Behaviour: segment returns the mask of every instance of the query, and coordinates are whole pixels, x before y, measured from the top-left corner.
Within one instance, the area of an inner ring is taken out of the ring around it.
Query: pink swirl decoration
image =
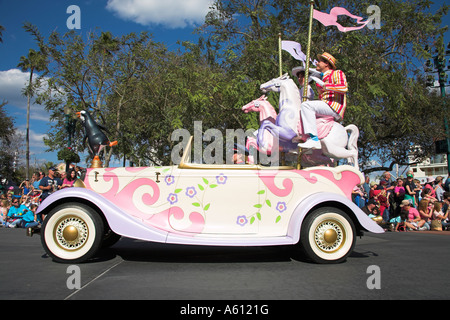
[[[292,180],[287,178],[283,179],[282,186],[283,184],[284,189],[279,188],[276,186],[274,181],[276,176],[279,172],[258,172],[258,175],[261,180],[270,191],[275,195],[280,197],[284,197],[290,194],[292,190],[293,186],[293,184]]]
[[[360,183],[361,183],[360,178],[357,174],[351,171],[341,171],[341,177],[338,181],[332,172],[325,170],[315,170],[314,173],[322,176],[332,182],[342,190],[348,199],[352,200],[352,192],[354,187]]]
[[[314,184],[318,182],[317,176],[313,176],[312,174],[321,176],[333,183],[340,189],[341,189],[347,198],[351,199],[351,194],[354,187],[360,183],[360,177],[355,173],[351,171],[342,171],[338,180],[332,172],[327,170],[315,170],[311,171],[295,170],[281,171],[282,172],[293,172],[305,178],[309,183]],[[291,179],[285,178],[282,183],[283,188],[277,187],[274,182],[275,179],[280,172],[278,171],[264,171],[257,174],[266,187],[275,195],[280,197],[284,197],[290,194],[293,188],[293,183]]]
[[[154,215],[144,220],[147,224],[163,230],[172,232],[175,230],[170,224],[169,218],[172,216],[178,220],[183,220],[185,213],[181,208],[175,206]],[[178,231],[182,232],[186,232],[194,234],[200,233],[203,231],[205,223],[204,217],[198,212],[191,212],[189,215],[189,220],[191,221],[191,225],[184,229]]]
[[[119,178],[114,172],[114,168],[105,169],[106,174],[97,176],[99,181],[109,182],[113,181],[111,188],[104,192],[97,191],[98,193],[115,204],[130,215],[139,218],[148,225],[167,231],[173,232],[175,230],[170,226],[169,219],[172,215],[176,220],[182,220],[185,215],[184,211],[178,207],[173,207],[158,213],[152,214],[148,213],[154,210],[150,207],[160,199],[160,190],[156,182],[148,178],[139,178],[131,182],[127,185],[119,192]],[[199,212],[191,212],[188,217],[192,224],[188,227],[178,231],[193,233],[202,233],[205,223],[204,217]],[[139,189],[147,186],[151,188],[151,191],[144,192],[137,200],[134,196]],[[129,172],[136,172],[141,170],[141,167],[135,170],[130,169]],[[142,211],[143,204],[149,210]],[[91,189],[87,182],[87,187]]]

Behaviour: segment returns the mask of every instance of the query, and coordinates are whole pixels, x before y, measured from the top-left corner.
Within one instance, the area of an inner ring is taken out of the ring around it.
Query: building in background
[[[422,162],[412,165],[410,165],[410,169],[413,173],[415,178],[419,180],[423,183],[427,180],[428,177],[434,177],[441,176],[447,178],[448,173],[447,172],[447,154],[436,154]]]

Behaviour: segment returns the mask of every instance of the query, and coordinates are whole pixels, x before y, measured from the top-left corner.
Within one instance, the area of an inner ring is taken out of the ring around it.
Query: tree
[[[4,100],[0,105],[0,168],[0,176],[11,178],[11,170],[14,159],[14,152],[12,151],[11,144],[14,143],[15,131],[14,122],[13,118],[9,117],[3,107],[8,103]]]
[[[25,72],[29,71],[30,73],[28,86],[25,88],[24,93],[27,97],[27,111],[26,134],[26,178],[28,179],[30,174],[29,169],[30,152],[29,149],[29,133],[30,111],[31,99],[33,96],[35,91],[35,87],[33,84],[33,78],[34,72],[39,72],[45,70],[47,62],[45,55],[41,52],[30,49],[28,55],[20,57],[20,62],[18,66],[21,70]]]
[[[6,112],[4,108],[7,104],[7,101],[4,101],[0,103],[0,141],[1,141],[7,145],[11,142],[11,138],[13,135],[15,130],[13,118],[9,117]]]
[[[58,160],[63,160],[66,164],[67,166],[66,171],[67,169],[69,164],[72,163],[76,163],[80,162],[80,158],[78,154],[74,152],[72,148],[67,147],[67,148],[62,149],[57,153]]]
[[[42,37],[36,27],[28,24],[27,31],[34,35],[42,51],[46,53],[49,59],[46,89],[41,91],[36,101],[44,105],[49,112],[54,123],[48,134],[48,139],[44,140],[50,151],[59,150],[67,145],[68,136],[64,128],[65,115],[63,111],[65,105],[76,111],[87,110],[94,114],[96,121],[102,121],[104,117],[106,96],[112,91],[108,85],[110,73],[109,68],[118,44],[117,39],[112,39],[110,33],[103,33],[99,36],[90,33],[86,41],[73,30],[67,33],[62,38],[56,31],[52,32],[47,40]],[[81,152],[85,147],[82,140],[83,134],[81,126],[77,126],[74,135],[74,143]]]
[[[54,122],[45,142],[51,150],[58,150],[65,146],[63,105],[68,105],[77,111],[87,109],[111,131],[112,140],[119,140],[118,147],[107,149],[104,155],[106,166],[112,156],[143,164],[169,164],[173,141],[169,140],[174,129],[184,128],[193,133],[194,121],[202,121],[203,129],[214,128],[221,130],[240,128],[246,129],[259,127],[255,114],[243,114],[240,107],[261,95],[258,87],[261,83],[278,76],[278,34],[282,33],[282,39],[297,41],[306,46],[309,15],[308,3],[295,0],[216,0],[204,23],[197,31],[200,35],[198,43],[184,42],[179,50],[169,51],[163,44],[154,42],[149,34],[132,34],[116,37],[109,32],[91,33],[86,39],[72,31],[63,35],[53,32],[46,41],[31,25],[27,30],[35,36],[40,48],[49,58],[48,90],[40,93],[37,100],[46,106]],[[430,154],[434,135],[442,134],[440,122],[445,117],[441,99],[428,91],[421,73],[423,60],[428,58],[423,46],[437,40],[447,29],[439,27],[447,7],[435,13],[429,13],[430,2],[426,0],[382,0],[377,4],[381,11],[381,29],[370,30],[366,28],[356,31],[343,33],[314,21],[312,39],[312,58],[324,51],[332,53],[338,59],[338,67],[345,71],[350,87],[344,124],[355,123],[360,129],[359,147],[361,167],[365,169],[367,161],[377,156],[384,164],[409,162],[408,154],[412,146],[420,145],[422,151],[417,154],[417,160]],[[317,10],[328,12],[333,6],[344,6],[352,13],[364,16],[370,1],[346,0],[315,1]],[[289,72],[297,64],[287,52],[283,52],[283,72]],[[77,126],[74,140],[78,150],[83,150],[81,126]],[[278,106],[277,93],[268,96],[273,106]],[[351,26],[355,22],[348,18],[339,18],[340,23]]]
[[[170,163],[170,153],[172,146],[171,135],[174,129],[185,128],[193,132],[194,121],[202,121],[205,128],[219,128],[225,132],[225,128],[247,127],[249,117],[239,110],[254,95],[257,85],[239,71],[227,73],[214,62],[214,49],[205,44],[183,43],[184,51],[169,52],[164,45],[154,42],[148,34],[128,34],[116,39],[112,34],[103,32],[99,35],[92,33],[86,41],[74,32],[69,32],[63,36],[53,32],[47,41],[40,39],[41,50],[47,52],[49,57],[48,90],[40,93],[37,100],[46,106],[54,122],[45,141],[51,150],[59,150],[65,146],[62,109],[65,104],[77,111],[85,109],[91,110],[96,119],[109,129],[110,139],[119,141],[117,147],[108,150],[104,155],[104,163],[107,167],[112,156],[127,158],[136,163],[161,165]],[[77,126],[74,141],[78,151],[83,149],[81,138],[83,134],[81,126]],[[34,34],[38,34],[35,29],[30,28]]]
[[[3,32],[5,29],[1,24],[0,27],[0,43],[4,42],[3,41],[3,37],[2,36]]]
[[[381,28],[372,30],[366,28],[356,31],[342,33],[333,26],[325,27],[317,21],[313,21],[311,57],[327,50],[337,58],[338,68],[345,71],[349,85],[348,100],[345,123],[355,123],[360,129],[359,146],[361,167],[367,169],[367,162],[375,156],[385,163],[408,164],[410,151],[413,146],[420,145],[422,151],[415,154],[416,162],[430,155],[435,137],[443,134],[442,120],[448,111],[444,109],[442,99],[433,95],[425,86],[423,67],[424,59],[429,58],[424,46],[438,40],[448,28],[439,26],[448,9],[446,5],[434,13],[430,12],[430,0],[397,1],[385,0],[377,2],[381,13]],[[227,72],[239,70],[253,80],[266,80],[277,76],[277,37],[280,32],[284,40],[298,41],[306,49],[309,14],[309,3],[292,0],[260,1],[254,0],[238,0],[226,1],[216,0],[204,24],[198,31],[209,35],[207,39],[219,48]],[[364,16],[371,1],[348,0],[344,2],[337,0],[315,1],[315,9],[326,13],[336,6],[341,6],[356,15]],[[292,67],[299,63],[283,51],[283,72],[289,72]],[[338,21],[343,25],[350,26],[356,25],[353,19],[341,16]]]

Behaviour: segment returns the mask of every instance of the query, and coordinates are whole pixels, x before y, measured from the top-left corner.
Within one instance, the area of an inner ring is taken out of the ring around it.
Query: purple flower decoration
[[[191,198],[193,198],[197,193],[195,187],[191,186],[193,187],[188,187],[186,190],[186,195]]]
[[[285,202],[278,202],[276,208],[276,210],[280,212],[280,213],[284,212],[287,208]]]
[[[216,177],[217,183],[220,184],[225,184],[227,180],[227,177],[222,173],[217,176]]]
[[[168,200],[171,205],[172,205],[178,201],[177,195],[173,193],[170,193],[167,199],[167,202]]]
[[[165,178],[165,183],[168,185],[170,185],[174,183],[175,181],[174,176],[170,175],[167,175]]]
[[[241,215],[243,216],[238,216],[237,219],[236,223],[241,226],[242,226],[246,225],[248,221],[246,217],[247,216]]]

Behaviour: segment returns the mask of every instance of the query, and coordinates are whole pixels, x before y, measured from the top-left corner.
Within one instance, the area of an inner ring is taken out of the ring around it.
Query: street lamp
[[[449,86],[446,82],[448,78],[447,72],[450,72],[450,60],[446,71],[445,69],[446,61],[446,57],[450,56],[450,42],[449,42],[445,51],[443,44],[441,50],[436,49],[436,54],[433,58],[434,62],[434,71],[433,69],[431,60],[427,60],[425,64],[425,71],[428,73],[437,73],[439,86],[434,86],[435,79],[433,75],[428,74],[426,81],[426,86],[433,88],[440,88],[441,97],[443,98],[444,102],[444,107],[446,110],[445,99],[446,94],[444,89]],[[436,153],[447,153],[447,167],[448,175],[450,175],[450,133],[448,120],[446,114],[444,117],[444,123],[446,135],[446,139],[436,141]],[[429,47],[426,45],[425,50],[429,51]]]

